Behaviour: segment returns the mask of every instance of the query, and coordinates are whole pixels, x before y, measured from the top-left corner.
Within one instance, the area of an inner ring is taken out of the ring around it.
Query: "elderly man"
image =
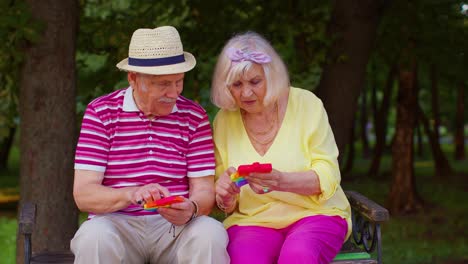
[[[194,68],[196,61],[193,55],[184,51],[178,32],[174,27],[164,26],[153,29],[139,29],[134,32],[129,47],[129,57],[116,65],[120,69],[126,71],[130,86],[95,99],[88,106],[84,116],[75,159],[74,198],[79,209],[89,213],[89,219],[83,223],[71,241],[71,248],[75,256],[75,263],[229,263],[229,257],[226,250],[228,241],[227,234],[221,223],[207,216],[214,205],[214,174],[215,164],[211,130],[207,115],[202,107],[182,96],[184,73]],[[182,195],[181,202],[153,210],[145,210],[143,205],[162,199]]]

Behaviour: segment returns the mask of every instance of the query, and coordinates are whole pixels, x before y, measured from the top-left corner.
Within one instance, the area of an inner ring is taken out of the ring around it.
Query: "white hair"
[[[271,62],[263,64],[259,64],[263,68],[266,80],[266,93],[263,104],[268,105],[277,101],[280,96],[286,92],[289,88],[290,83],[288,73],[285,65],[283,61],[268,41],[257,33],[253,32],[248,32],[243,34],[237,35],[230,39],[224,47],[219,57],[214,71],[211,90],[211,99],[213,103],[221,109],[234,110],[238,108],[228,88],[235,82],[241,79],[245,72],[251,68],[254,62],[246,60],[233,65],[227,54],[228,48],[235,48],[247,52],[261,52],[271,57]]]

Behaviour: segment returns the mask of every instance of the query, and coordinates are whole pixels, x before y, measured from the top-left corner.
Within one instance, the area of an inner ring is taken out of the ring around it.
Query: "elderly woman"
[[[224,222],[230,238],[228,249],[232,263],[329,263],[339,251],[351,230],[350,206],[340,185],[340,173],[337,161],[338,152],[332,131],[322,102],[311,91],[290,87],[287,69],[279,56],[268,42],[257,33],[249,32],[233,37],[224,47],[218,59],[213,78],[211,95],[213,103],[221,109],[214,120],[214,138],[216,149],[216,201],[219,208],[229,215]],[[229,176],[236,171],[235,167],[254,162],[271,163],[273,168],[270,173],[250,173],[246,178],[248,184],[238,188]]]

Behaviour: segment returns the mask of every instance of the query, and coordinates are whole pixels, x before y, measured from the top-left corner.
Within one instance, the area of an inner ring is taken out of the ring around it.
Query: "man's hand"
[[[185,198],[184,202],[177,203],[173,204],[169,207],[164,207],[158,208],[158,213],[168,221],[177,226],[183,225],[189,222],[192,217],[196,211],[195,206],[190,199]]]
[[[153,201],[158,200],[164,197],[169,197],[170,193],[167,188],[162,186],[158,184],[149,184],[136,188],[132,194],[131,200],[133,204],[143,204],[144,202],[148,203]]]

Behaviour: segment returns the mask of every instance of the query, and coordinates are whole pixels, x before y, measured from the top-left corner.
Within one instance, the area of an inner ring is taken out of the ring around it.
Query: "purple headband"
[[[232,47],[227,49],[227,55],[234,65],[243,61],[249,61],[254,62],[258,64],[265,64],[271,62],[271,57],[268,55],[262,52],[255,51],[251,52],[243,52],[242,50],[235,48]]]

